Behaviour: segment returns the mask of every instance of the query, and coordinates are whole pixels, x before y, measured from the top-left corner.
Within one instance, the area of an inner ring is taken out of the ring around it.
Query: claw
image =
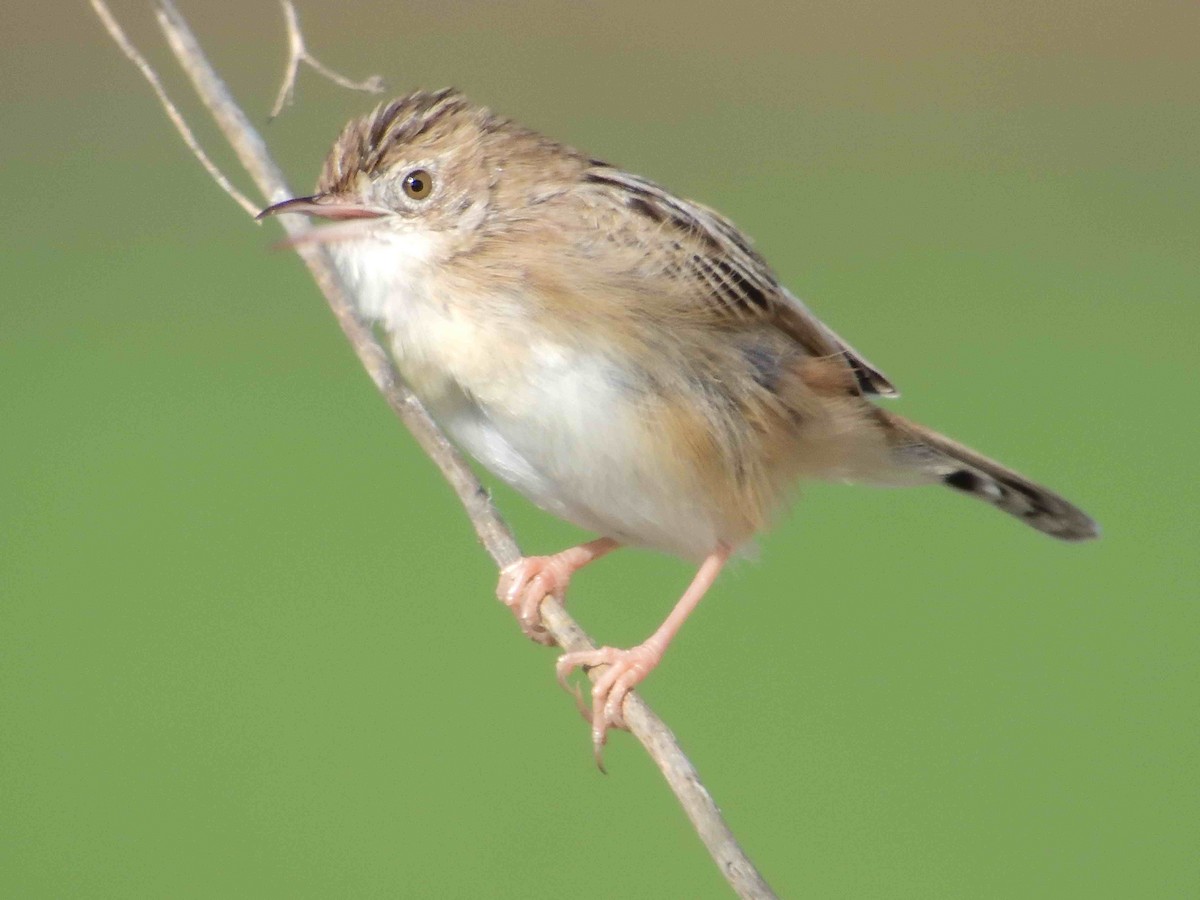
[[[707,591],[728,559],[731,551],[727,545],[719,545],[705,560],[685,592],[661,626],[643,643],[626,651],[605,646],[598,649],[565,653],[556,662],[556,678],[565,690],[574,694],[584,716],[590,721],[594,755],[598,768],[604,773],[603,750],[609,728],[627,728],[623,707],[626,696],[659,664],[665,650],[680,627]],[[588,670],[598,666],[606,666],[605,671],[599,673],[592,685],[590,714],[584,709],[578,688],[568,686],[567,679],[574,668],[581,667]],[[593,542],[593,550],[601,542]]]
[[[561,687],[574,698],[577,708],[584,720],[590,723],[591,719],[591,713],[583,699],[582,692],[577,684],[569,683],[567,679],[571,669],[561,667],[561,657],[556,666],[556,679]]]
[[[513,611],[524,634],[532,640],[545,645],[553,645],[555,641],[542,624],[540,610],[542,602],[551,596],[562,602],[572,575],[586,564],[606,554],[617,546],[616,542],[606,537],[549,556],[525,557],[502,569],[497,586],[497,598]]]
[[[555,569],[555,557],[525,557],[502,570],[497,587],[497,598],[513,611],[524,634],[532,640],[549,646],[555,643],[540,621],[540,605],[546,597],[553,596],[562,601],[570,574],[559,576]]]
[[[653,669],[661,658],[661,652],[646,643],[627,650],[605,647],[596,650],[573,652],[562,655],[556,663],[556,674],[560,684],[570,693],[566,678],[574,668],[581,667],[589,670],[597,666],[606,667],[593,684],[591,695],[592,702],[590,715],[585,716],[590,722],[594,756],[601,771],[606,772],[603,762],[603,750],[610,727],[626,728],[622,707],[626,697]],[[581,702],[576,688],[577,702]]]

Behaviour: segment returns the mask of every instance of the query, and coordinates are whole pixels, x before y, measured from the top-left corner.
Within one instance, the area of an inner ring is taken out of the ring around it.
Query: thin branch
[[[487,492],[457,450],[440,431],[417,398],[402,383],[387,354],[357,314],[350,297],[323,247],[315,242],[300,242],[296,247],[373,382],[453,488],[466,511],[481,543],[500,569],[518,560],[521,554],[513,534],[494,507]],[[657,764],[722,873],[739,897],[768,900],[776,897],[736,841],[691,762],[684,755],[671,731],[636,694],[628,695],[622,712],[627,726]],[[172,0],[158,0],[157,19],[175,56],[253,180],[270,201],[292,196],[282,173],[271,158],[262,139],[211,66]],[[565,650],[593,649],[595,644],[558,602],[548,597],[541,607],[544,626]],[[102,0],[91,0],[92,6],[123,50],[129,45]],[[313,227],[299,216],[283,216],[280,220],[292,240],[306,234]],[[593,679],[601,673],[599,668],[588,672]],[[125,51],[136,62],[142,57]]]
[[[329,68],[316,59],[307,49],[294,5],[288,0],[281,0],[288,36],[289,54],[283,82],[269,116],[272,121],[287,107],[294,103],[295,88],[300,64],[305,62],[316,71],[343,88],[370,93],[381,93],[385,86],[381,76],[374,75],[360,82],[355,82]]]
[[[170,99],[154,69],[131,43],[118,23],[102,0],[90,0],[91,6],[107,31],[126,57],[136,66],[152,87],[169,119],[174,125],[187,146],[216,183],[253,218],[260,209],[233,185],[207,155],[180,112]]]

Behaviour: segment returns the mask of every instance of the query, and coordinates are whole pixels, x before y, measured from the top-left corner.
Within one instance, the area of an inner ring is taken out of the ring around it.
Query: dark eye
[[[432,189],[432,174],[425,169],[417,169],[407,174],[403,181],[403,190],[408,197],[417,200],[422,200],[428,197]]]

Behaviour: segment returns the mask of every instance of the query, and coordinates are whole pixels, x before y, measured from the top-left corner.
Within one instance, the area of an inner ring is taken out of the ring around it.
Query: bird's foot
[[[615,548],[617,543],[605,537],[549,556],[524,557],[502,570],[497,587],[497,597],[514,612],[524,634],[532,640],[545,645],[552,645],[556,642],[541,623],[540,606],[545,597],[552,596],[560,602],[564,600],[566,590],[573,574],[587,564]]]
[[[617,542],[609,538],[599,538],[576,547],[570,547],[549,557],[523,557],[500,571],[500,580],[496,587],[496,595],[502,603],[515,613],[522,630],[528,639],[551,647],[555,640],[541,623],[541,601],[550,596],[562,603],[572,575],[589,563],[617,549]]]
[[[548,596],[553,596],[561,602],[574,569],[564,565],[558,555],[548,556],[525,557],[502,570],[497,587],[497,597],[514,612],[524,634],[532,640],[545,645],[554,645],[554,640],[540,622],[540,604]]]
[[[648,642],[626,650],[606,646],[595,650],[571,652],[561,656],[555,666],[559,683],[570,693],[566,680],[571,671],[579,666],[588,669],[597,666],[607,666],[594,683],[591,690],[592,707],[590,715],[594,753],[598,767],[604,772],[603,750],[609,727],[626,728],[623,707],[626,695],[657,666],[662,657],[662,650]]]

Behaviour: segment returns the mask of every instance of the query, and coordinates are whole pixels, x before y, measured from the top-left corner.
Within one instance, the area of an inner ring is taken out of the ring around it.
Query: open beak
[[[333,220],[368,219],[379,218],[386,215],[386,211],[372,208],[337,196],[324,194],[315,194],[311,196],[293,198],[271,205],[260,212],[255,218],[261,220],[269,216],[284,213],[295,213]]]
[[[275,245],[276,249],[293,248],[310,244],[329,244],[360,239],[367,233],[366,229],[373,228],[366,220],[380,219],[389,213],[385,210],[373,208],[336,195],[316,194],[311,196],[293,198],[272,205],[263,210],[256,216],[257,221],[276,214],[293,213],[339,221],[340,224],[325,225],[285,239]]]

